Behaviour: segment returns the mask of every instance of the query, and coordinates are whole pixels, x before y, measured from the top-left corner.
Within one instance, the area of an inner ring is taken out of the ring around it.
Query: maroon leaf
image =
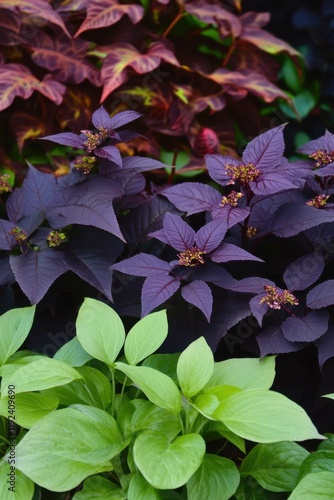
[[[281,163],[284,152],[285,146],[283,135],[283,130],[286,124],[283,124],[268,131],[261,134],[250,142],[249,142],[244,151],[243,156],[243,162],[247,163],[251,163],[259,168],[262,172],[271,171],[278,165]]]
[[[221,202],[221,196],[218,191],[210,186],[196,182],[189,183],[184,183],[172,186],[164,190],[161,194],[174,204],[180,210],[187,212],[187,216],[204,211],[210,211]]]
[[[328,280],[318,285],[314,288],[307,294],[306,301],[307,306],[313,309],[317,309],[329,306],[334,304],[334,280]]]
[[[287,43],[282,40],[277,38],[270,33],[257,27],[249,25],[245,25],[242,33],[241,38],[255,45],[262,50],[271,54],[276,54],[284,51],[288,53],[294,57],[301,57],[301,54],[295,49]]]
[[[211,289],[204,281],[196,280],[184,286],[181,290],[181,294],[184,299],[189,303],[195,306],[201,310],[205,316],[208,322],[210,322],[212,311],[213,299]]]
[[[197,231],[195,238],[196,243],[198,248],[199,248],[207,253],[209,253],[215,249],[221,242],[225,236],[227,230],[227,226],[225,222],[221,219],[213,221],[206,224]]]
[[[47,1],[43,0],[34,0],[33,2],[30,0],[1,0],[1,7],[7,9],[16,11],[17,10],[24,15],[26,24],[28,23],[30,18],[33,25],[37,20],[37,22],[43,20],[46,24],[49,22],[60,27],[69,37],[71,36],[66,27],[61,17],[52,7]]]
[[[77,84],[83,82],[86,78],[95,86],[101,86],[99,72],[92,64],[87,61],[86,56],[89,47],[89,43],[80,39],[72,39],[65,36],[57,37],[48,36],[45,32],[37,35],[32,43],[33,49],[32,60],[38,65],[48,69],[58,81],[65,83],[73,83]]]
[[[221,2],[215,2],[209,3],[204,0],[195,0],[191,2],[185,2],[185,10],[207,24],[218,24],[218,26],[224,27],[224,31],[225,35],[232,34],[234,38],[241,34],[242,26],[239,19],[233,14],[229,10],[225,9]]]
[[[10,264],[16,279],[19,285],[32,304],[36,304],[41,300],[52,284],[58,277],[67,271],[67,267],[65,263],[65,257],[64,253],[53,249],[49,249],[44,251],[28,251],[24,254],[19,256],[10,256]]]
[[[283,276],[283,278],[290,291],[299,290],[304,290],[310,286],[319,278],[323,271],[324,267],[324,259],[320,253],[312,253],[303,256],[296,260],[288,266]]]
[[[101,101],[104,101],[108,95],[128,79],[127,67],[131,67],[139,74],[143,74],[151,72],[160,65],[161,59],[179,67],[179,63],[172,52],[165,47],[161,42],[154,42],[151,46],[146,54],[141,54],[133,45],[126,43],[119,43],[111,44],[109,48],[110,52],[103,64],[101,74],[104,85]]]
[[[287,340],[283,335],[280,326],[271,326],[262,330],[262,333],[257,336],[256,339],[260,348],[261,358],[269,354],[277,354],[295,352],[303,348],[306,345],[302,343],[294,343]]]
[[[164,233],[169,245],[170,245],[178,251],[182,252],[193,247],[195,239],[195,232],[181,217],[167,212],[164,219],[163,225]]]
[[[241,248],[229,243],[222,243],[217,249],[213,251],[210,255],[211,260],[215,262],[225,262],[243,260],[251,260],[261,262],[263,262],[263,260],[256,257]]]
[[[153,255],[143,253],[139,253],[139,254],[124,260],[111,266],[111,270],[121,271],[121,272],[135,276],[150,277],[169,273],[171,269],[170,264],[158,258]]]
[[[28,99],[32,95],[35,90],[47,97],[58,105],[62,102],[63,97],[66,87],[60,83],[52,79],[51,75],[47,75],[42,82],[32,75],[29,69],[23,65],[14,63],[11,63],[0,66],[0,110],[8,108],[12,103],[15,97],[19,96],[24,99]]]
[[[77,32],[76,31],[75,37],[88,30],[106,27],[114,24],[121,19],[121,17],[127,14],[132,22],[132,23],[136,23],[140,21],[144,13],[144,9],[141,5],[129,4],[122,5],[116,0],[93,0],[87,4],[87,16]]]
[[[180,286],[180,282],[173,277],[166,275],[158,274],[160,275],[151,276],[146,279],[143,286],[141,298],[142,302],[142,317],[148,314],[154,309],[166,301],[177,291]]]
[[[325,310],[323,311],[312,311],[303,318],[295,317],[288,317],[281,325],[283,335],[287,340],[297,342],[311,342],[321,337],[328,329],[329,312]]]

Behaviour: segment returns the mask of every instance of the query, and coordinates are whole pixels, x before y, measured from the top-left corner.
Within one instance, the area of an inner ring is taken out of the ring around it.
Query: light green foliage
[[[0,365],[4,364],[12,354],[16,352],[26,339],[32,326],[36,306],[31,306],[29,307],[14,309],[6,312],[0,316]]]
[[[92,500],[93,498],[97,498],[100,500],[126,500],[127,496],[122,490],[122,489],[104,477],[95,475],[87,478],[84,482],[84,486],[82,490],[74,494],[73,499],[76,500]]]
[[[7,475],[14,472],[10,467],[12,466],[7,462],[2,461],[0,464],[0,496],[1,500],[32,500],[34,493],[34,482],[26,476],[19,470],[15,470],[15,479],[13,480],[13,484],[7,482],[11,477]],[[13,487],[15,491],[10,490],[9,487]]]
[[[212,352],[205,340],[204,337],[201,337],[190,344],[180,355],[177,366],[177,376],[182,391],[186,398],[190,398],[199,392],[206,384],[212,375],[214,368],[214,361]]]
[[[74,367],[79,367],[83,365],[88,361],[94,358],[84,350],[78,339],[78,337],[74,337],[57,351],[54,356],[54,360],[55,359],[62,361]]]
[[[317,473],[312,473],[308,475],[304,478],[301,481],[288,498],[288,500],[334,500],[334,476],[333,472],[319,472]]]

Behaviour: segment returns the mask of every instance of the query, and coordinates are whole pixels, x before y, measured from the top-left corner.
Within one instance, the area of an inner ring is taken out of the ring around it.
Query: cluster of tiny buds
[[[17,242],[25,241],[27,238],[27,233],[23,230],[16,226],[9,231],[9,235],[13,236]]]
[[[53,230],[48,234],[47,239],[46,237],[49,247],[57,247],[62,243],[64,243],[67,238],[65,233],[57,230]]]
[[[179,259],[179,264],[184,266],[191,267],[197,266],[199,264],[204,264],[204,261],[203,256],[206,252],[194,246],[190,249],[185,250],[185,251],[178,254],[177,255]]]
[[[238,200],[245,195],[242,194],[244,193],[237,192],[233,190],[228,196],[224,196],[221,201],[220,206],[224,207],[225,205],[229,205],[235,207],[238,205]]]
[[[333,162],[334,162],[334,151],[327,153],[326,151],[322,150],[318,150],[309,155],[310,158],[316,161],[315,167],[321,167],[329,164]]]
[[[84,155],[77,158],[76,159],[73,164],[73,167],[78,170],[84,173],[85,174],[89,174],[95,165],[96,163],[96,158],[92,156],[88,156]]]
[[[254,180],[260,175],[260,171],[251,163],[237,166],[235,165],[229,164],[225,166],[226,174],[230,176],[231,180],[228,184],[235,184],[235,181],[238,180],[242,183],[246,184]]]
[[[102,138],[99,132],[93,132],[89,130],[81,130],[81,133],[85,134],[87,138],[85,142],[84,143],[85,149],[90,153],[94,151],[101,143],[102,142]]]
[[[313,199],[306,202],[307,205],[312,206],[316,208],[320,208],[324,206],[329,198],[331,196],[329,195],[320,194],[316,196]]]
[[[261,304],[266,303],[271,309],[281,309],[282,305],[286,304],[297,305],[299,304],[298,299],[288,290],[280,290],[278,287],[269,285],[264,285],[264,288],[267,294],[258,302]]]
[[[249,226],[246,231],[246,237],[250,239],[250,238],[254,237],[257,232],[257,228],[252,226]]]
[[[12,187],[10,186],[9,181],[10,175],[8,174],[3,174],[1,175],[0,176],[0,194],[4,192],[10,192],[12,191]]]

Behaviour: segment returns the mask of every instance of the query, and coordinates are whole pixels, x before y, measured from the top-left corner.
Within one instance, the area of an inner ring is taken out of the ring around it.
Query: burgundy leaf
[[[111,117],[110,116],[103,106],[102,106],[92,114],[92,123],[97,129],[102,128],[110,130],[116,129],[134,120],[138,119],[142,115],[137,112],[132,110],[120,112]]]
[[[217,207],[212,210],[211,215],[213,219],[223,219],[227,224],[227,229],[233,226],[239,222],[244,221],[250,213],[250,207],[235,207],[228,205],[224,206]]]
[[[211,260],[215,262],[221,262],[250,260],[254,261],[263,262],[263,260],[258,258],[254,256],[248,252],[232,244],[228,243],[222,243],[217,249],[213,251],[210,255]]]
[[[62,19],[59,14],[55,11],[49,3],[44,0],[35,0],[32,2],[29,0],[1,0],[1,7],[11,10],[18,11],[24,15],[25,22],[28,23],[30,17],[31,21],[38,20],[42,20],[58,26],[70,37],[71,36],[66,27]]]
[[[321,337],[328,329],[329,312],[325,310],[323,311],[312,311],[303,318],[295,317],[289,317],[281,324],[282,333],[287,340],[295,342],[311,342]]]
[[[312,253],[303,256],[296,260],[288,266],[283,276],[283,278],[289,290],[293,291],[296,290],[304,290],[313,284],[319,278],[323,271],[324,267],[324,259],[320,253]]]
[[[78,135],[71,132],[66,132],[62,133],[50,135],[40,138],[42,140],[48,140],[55,143],[72,147],[80,149],[84,149],[84,139],[79,136]]]
[[[196,280],[184,286],[181,290],[181,294],[184,299],[189,303],[195,306],[201,310],[205,316],[208,322],[210,322],[212,311],[213,299],[211,289],[204,281]]]
[[[238,160],[229,156],[225,156],[218,154],[213,155],[205,155],[206,164],[210,177],[218,183],[222,185],[226,185],[230,181],[230,177],[226,173],[226,165],[240,166],[243,164]]]
[[[227,229],[227,224],[221,219],[217,219],[219,220],[212,221],[206,224],[197,231],[195,236],[195,240],[198,248],[199,248],[207,253],[212,252],[221,242],[225,236]]]
[[[334,221],[334,213],[328,212],[306,205],[302,205],[295,203],[287,203],[279,208],[275,214],[272,223],[268,229],[277,236],[284,237],[284,238],[293,236],[301,232],[325,222],[330,222]]]
[[[99,148],[94,151],[95,155],[106,159],[115,163],[120,167],[122,167],[122,159],[119,151],[117,147],[113,146],[104,146],[106,147]]]
[[[250,142],[248,144],[245,149],[242,157],[244,163],[251,163],[263,172],[271,171],[281,162],[285,147],[283,135],[285,124],[274,128],[266,132],[261,134]]]
[[[269,354],[277,354],[295,352],[303,348],[306,345],[302,343],[296,343],[288,341],[283,335],[280,326],[271,326],[262,330],[262,333],[257,336],[256,339],[258,343],[260,349],[261,357],[267,356]]]
[[[329,306],[334,304],[334,280],[328,280],[318,285],[314,288],[307,294],[306,301],[307,306],[313,309],[317,309]]]
[[[242,34],[242,39],[247,41],[258,47],[262,50],[271,54],[276,54],[283,51],[288,53],[292,56],[297,57],[301,57],[300,53],[287,43],[264,30],[254,27],[250,25],[245,25]]]
[[[275,194],[281,191],[292,189],[296,189],[299,187],[294,184],[288,179],[280,173],[271,172],[262,174],[254,181],[250,181],[249,185],[254,193],[257,195],[268,195]]]
[[[334,326],[330,325],[326,333],[321,337],[314,342],[318,350],[318,356],[320,369],[322,370],[323,366],[326,361],[334,356]]]
[[[85,31],[110,26],[120,20],[123,15],[127,14],[132,22],[132,23],[136,23],[140,21],[144,13],[144,9],[142,6],[133,4],[127,5],[122,5],[116,0],[93,0],[87,4],[87,16],[74,36],[76,37]]]
[[[230,8],[225,9],[221,2],[213,2],[212,4],[203,0],[195,0],[191,2],[185,2],[185,10],[202,21],[208,24],[218,24],[218,26],[224,23],[224,28],[227,24],[227,29],[228,34],[233,34],[233,38],[240,35],[242,30],[242,26],[237,16],[230,12]]]
[[[250,305],[251,311],[253,315],[256,319],[261,327],[262,327],[262,322],[264,315],[268,312],[269,308],[268,304],[264,303],[261,304],[260,301],[261,299],[265,294],[261,295],[258,295],[254,297],[250,300]]]
[[[171,214],[167,212],[164,219],[163,226],[164,232],[169,245],[181,252],[182,252],[193,247],[195,240],[195,231],[179,216]]]
[[[143,286],[141,299],[142,301],[142,316],[146,316],[148,314],[154,309],[165,302],[177,291],[180,286],[180,282],[173,277],[166,274],[161,274],[157,276],[151,276],[146,279]]]
[[[28,251],[24,254],[19,256],[10,256],[10,264],[16,279],[19,285],[32,304],[37,304],[44,296],[54,281],[61,275],[67,271],[66,260],[63,252],[51,249],[43,251]]]
[[[210,211],[221,202],[221,196],[218,191],[210,186],[196,182],[187,182],[169,187],[160,193],[164,196],[179,209],[186,212],[190,215],[204,211]]]
[[[153,255],[143,253],[139,253],[139,254],[112,265],[110,269],[118,271],[135,276],[149,277],[156,276],[161,276],[170,272],[171,268],[170,264],[158,258]]]

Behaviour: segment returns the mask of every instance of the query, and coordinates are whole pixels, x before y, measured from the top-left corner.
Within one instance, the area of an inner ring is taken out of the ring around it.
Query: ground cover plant
[[[1,2],[0,47],[0,106],[2,147],[1,162],[16,172],[22,181],[22,161],[28,159],[46,169],[62,172],[66,165],[57,148],[48,156],[35,138],[65,130],[76,132],[89,127],[92,112],[102,103],[110,110],[119,111],[130,108],[144,114],[140,129],[148,137],[146,141],[134,139],[122,146],[127,153],[142,153],[170,163],[176,154],[180,168],[195,173],[201,169],[201,159],[205,153],[218,151],[233,152],[244,138],[253,137],[270,122],[279,123],[280,118],[261,116],[261,112],[273,101],[282,100],[289,106],[291,99],[282,88],[277,76],[280,63],[288,59],[301,72],[301,55],[285,42],[275,37],[264,29],[270,18],[269,13],[242,12],[242,3],[238,1],[147,1],[119,2],[115,0],[96,1],[76,0],[66,2],[41,0],[32,4],[21,0]],[[240,118],[246,113],[251,119],[245,121]],[[187,48],[183,43],[184,38],[189,41]]]
[[[151,499],[168,498],[202,500],[208,492],[213,499],[276,498],[302,499],[306,492],[314,491],[314,498],[330,498],[334,463],[333,435],[321,436],[303,409],[280,393],[270,390],[275,376],[275,357],[234,359],[217,362],[203,336],[194,341],[180,354],[155,354],[169,332],[166,310],[149,314],[137,322],[126,334],[122,320],[111,307],[95,299],[86,298],[79,310],[76,322],[77,335],[60,349],[53,358],[20,348],[28,335],[34,318],[35,306],[13,309],[0,316],[1,436],[0,484],[1,498],[6,500],[15,496],[29,500],[38,496],[44,498],[47,492],[66,492],[66,498]],[[312,453],[295,441],[311,440],[321,440],[318,450]]]

